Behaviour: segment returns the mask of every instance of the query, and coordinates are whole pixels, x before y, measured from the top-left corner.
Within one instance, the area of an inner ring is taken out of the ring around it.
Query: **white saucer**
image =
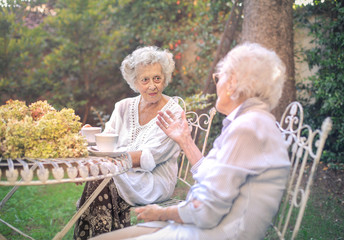
[[[106,157],[104,156],[112,157],[121,156],[119,155],[126,153],[124,152],[102,152],[98,150],[97,146],[90,146],[88,147],[87,147],[90,154],[93,155],[101,157]]]

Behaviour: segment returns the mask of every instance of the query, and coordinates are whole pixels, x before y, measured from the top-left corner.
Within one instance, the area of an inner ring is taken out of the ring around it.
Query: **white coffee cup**
[[[95,134],[101,133],[101,127],[83,127],[81,130],[81,134],[86,138],[87,142],[92,143],[96,142],[95,141]]]
[[[99,134],[95,134],[96,144],[99,151],[104,152],[113,152],[117,144],[118,138],[118,134],[108,133],[97,133]]]

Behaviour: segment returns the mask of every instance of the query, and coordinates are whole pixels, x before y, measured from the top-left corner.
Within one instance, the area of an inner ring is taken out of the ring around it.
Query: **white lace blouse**
[[[119,133],[117,151],[142,151],[140,162],[141,167],[133,168],[128,172],[114,177],[114,181],[121,197],[128,203],[132,205],[140,205],[163,201],[171,197],[173,193],[177,179],[177,159],[180,152],[180,147],[161,130],[156,123],[156,117],[144,125],[140,125],[139,120],[138,107],[141,96],[124,99],[115,104],[115,108],[110,119],[106,124],[104,132]],[[180,116],[182,109],[171,97],[161,111],[166,111],[167,109]]]

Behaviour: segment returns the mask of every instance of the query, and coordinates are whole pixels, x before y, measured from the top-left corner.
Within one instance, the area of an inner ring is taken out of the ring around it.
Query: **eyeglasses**
[[[212,76],[212,78],[214,82],[215,85],[217,85],[217,82],[218,84],[220,77],[219,79],[219,74],[218,73],[214,73]]]

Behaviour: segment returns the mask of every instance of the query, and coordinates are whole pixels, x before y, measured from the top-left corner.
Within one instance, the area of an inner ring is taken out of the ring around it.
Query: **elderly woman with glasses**
[[[127,152],[134,168],[125,173],[117,176],[104,189],[76,223],[74,234],[74,239],[87,239],[98,234],[130,226],[130,206],[145,205],[151,203],[160,202],[170,198],[173,193],[177,179],[177,161],[180,151],[178,144],[166,135],[156,124],[158,112],[167,110],[177,116],[181,115],[182,109],[173,99],[163,94],[163,91],[171,80],[175,64],[171,53],[166,50],[162,50],[156,47],[144,47],[136,50],[124,59],[121,66],[121,70],[123,77],[134,91],[140,93],[136,97],[124,99],[116,103],[111,117],[105,128],[104,133],[117,133],[119,137],[116,151]],[[101,181],[87,182],[79,205],[84,203]]]
[[[146,223],[126,229],[102,235],[94,239],[214,239],[263,239],[266,230],[277,211],[284,191],[290,166],[287,151],[287,147],[280,132],[275,123],[275,117],[269,112],[277,105],[281,95],[285,76],[285,68],[279,57],[272,51],[268,50],[257,44],[247,43],[234,47],[217,66],[217,96],[216,107],[218,111],[226,115],[221,134],[215,141],[213,147],[207,156],[203,157],[201,153],[191,139],[184,113],[179,120],[171,111],[160,112],[157,123],[166,134],[176,141],[185,153],[192,165],[193,178],[197,181],[191,188],[185,201],[178,205],[164,208],[154,205],[137,208],[138,219],[144,219]]]

